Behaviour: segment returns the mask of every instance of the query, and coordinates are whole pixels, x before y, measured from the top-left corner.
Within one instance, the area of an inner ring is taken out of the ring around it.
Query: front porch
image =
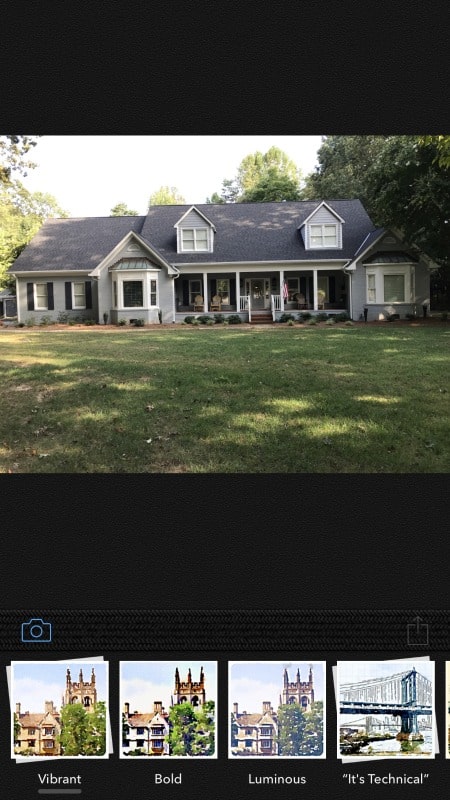
[[[220,315],[225,319],[237,314],[243,322],[251,322],[261,315],[270,316],[273,323],[284,313],[292,313],[294,317],[299,313],[307,311],[313,315],[320,313],[335,314],[348,312],[349,284],[349,277],[340,269],[314,267],[307,270],[283,270],[266,273],[245,271],[233,273],[221,273],[205,272],[200,275],[195,273],[183,275],[180,280],[175,282],[175,322],[183,322],[186,316]]]

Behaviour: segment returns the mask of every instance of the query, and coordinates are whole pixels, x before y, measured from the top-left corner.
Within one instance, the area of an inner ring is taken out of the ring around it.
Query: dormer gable
[[[342,249],[342,227],[345,221],[333,208],[324,201],[322,201],[299,226],[306,250],[333,249]]]
[[[183,215],[174,226],[177,232],[177,253],[206,252],[213,252],[214,236],[216,229],[213,223],[200,211],[195,206],[191,206]]]

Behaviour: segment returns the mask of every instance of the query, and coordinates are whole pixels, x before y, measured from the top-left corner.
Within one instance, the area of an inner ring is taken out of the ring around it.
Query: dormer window
[[[206,228],[182,228],[181,233],[182,252],[194,252],[201,251],[206,252],[210,249],[209,244],[208,229]]]
[[[177,252],[182,253],[209,252],[213,252],[213,247],[215,228],[214,224],[201,212],[193,205],[189,210],[185,212],[175,225],[177,232]]]
[[[338,246],[338,237],[337,224],[310,224],[310,246],[312,249],[317,248],[333,248]]]

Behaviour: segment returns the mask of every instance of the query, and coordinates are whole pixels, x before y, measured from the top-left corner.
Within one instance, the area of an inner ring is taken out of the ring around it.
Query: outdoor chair
[[[297,308],[300,309],[304,309],[307,307],[306,300],[305,296],[301,293],[296,293],[294,297],[297,303]]]
[[[196,295],[194,299],[194,312],[197,311],[204,311],[204,300],[203,296],[199,295]]]
[[[217,294],[212,297],[210,306],[210,310],[212,311],[216,311],[220,312],[221,310],[221,297]]]
[[[325,298],[326,294],[324,290],[319,289],[317,293],[317,301],[318,309],[324,309],[325,307]]]

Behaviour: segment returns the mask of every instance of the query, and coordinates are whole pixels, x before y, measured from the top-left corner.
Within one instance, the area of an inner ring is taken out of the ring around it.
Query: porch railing
[[[276,311],[280,311],[281,309],[281,295],[271,295],[271,311],[273,320],[275,323],[276,317]]]
[[[239,296],[239,311],[244,312],[244,311],[248,311],[249,319],[249,323],[251,320],[251,306],[250,295]]]

